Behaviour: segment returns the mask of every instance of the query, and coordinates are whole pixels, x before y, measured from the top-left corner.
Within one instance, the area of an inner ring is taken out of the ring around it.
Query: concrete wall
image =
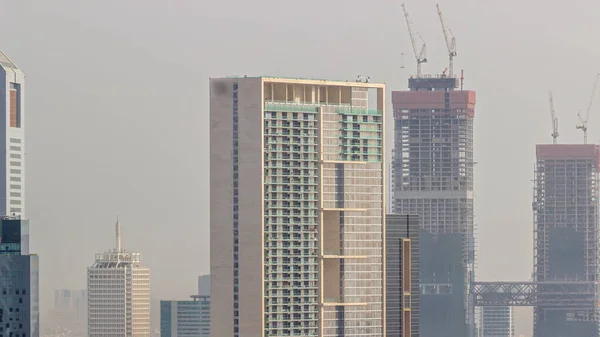
[[[237,82],[237,116],[238,130],[237,141],[238,157],[237,161],[238,169],[237,209],[238,215],[238,257],[239,335],[244,337],[263,336],[263,330],[263,208],[262,113],[262,79],[258,78],[236,79],[219,79],[211,80],[210,106],[211,134],[210,155],[211,173],[211,299],[211,333],[213,337],[222,336],[231,337],[234,333],[234,270],[234,182],[233,159],[234,141],[233,127],[234,93],[233,85]]]
[[[210,293],[212,301],[211,306],[211,333],[213,337],[225,336],[229,337],[233,336],[233,280],[233,198],[233,185],[232,180],[233,174],[232,141],[233,117],[232,81],[219,79],[210,81],[210,211],[210,239],[211,243],[210,258],[210,264],[212,284]]]

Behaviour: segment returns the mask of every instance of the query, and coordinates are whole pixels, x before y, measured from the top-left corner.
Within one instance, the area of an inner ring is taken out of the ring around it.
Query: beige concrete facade
[[[300,336],[385,336],[385,212],[384,85],[371,83],[256,77],[210,79],[211,170],[211,337]]]

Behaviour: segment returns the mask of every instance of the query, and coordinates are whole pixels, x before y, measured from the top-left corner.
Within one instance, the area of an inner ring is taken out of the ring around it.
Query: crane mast
[[[408,12],[407,12],[404,4],[402,4],[402,7],[406,21],[410,38],[411,40],[413,50],[417,65],[417,77],[421,77],[421,64],[427,62],[427,49],[426,44],[421,35],[413,29],[413,24],[409,17]],[[416,34],[422,42],[422,46],[420,52],[418,49],[417,42],[415,36]]]
[[[449,57],[449,77],[452,78],[454,74],[453,71],[453,60],[456,55],[457,57],[456,46],[456,41],[454,36],[452,32],[446,25],[439,4],[436,5],[438,14],[442,28],[447,48]]]
[[[576,126],[576,129],[579,129],[583,131],[584,139],[584,144],[587,144],[587,130],[588,130],[587,126],[593,102],[594,99],[600,73],[599,72],[596,76],[591,95],[586,111],[585,119],[583,119],[581,115],[581,110],[578,114],[578,117],[580,121],[580,124]]]
[[[558,120],[555,113],[553,98],[552,92],[549,92],[549,96],[550,110],[552,121],[552,125],[553,131],[551,135],[553,139],[553,144],[557,144],[557,139],[559,135],[558,128]]]

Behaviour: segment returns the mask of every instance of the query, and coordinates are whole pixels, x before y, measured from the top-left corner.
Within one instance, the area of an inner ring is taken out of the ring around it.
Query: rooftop
[[[311,84],[318,85],[327,85],[350,86],[356,87],[379,88],[385,88],[385,84],[381,83],[376,83],[370,82],[368,77],[363,77],[359,76],[357,80],[341,80],[319,79],[310,78],[271,76],[228,76],[224,78],[231,79],[261,79],[266,82],[285,83]]]
[[[7,55],[0,50],[0,65],[14,69],[18,69],[18,67],[9,59]]]

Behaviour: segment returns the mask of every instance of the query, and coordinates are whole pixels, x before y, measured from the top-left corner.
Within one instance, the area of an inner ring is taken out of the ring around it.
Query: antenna
[[[454,73],[453,72],[453,57],[457,56],[456,47],[456,41],[454,36],[451,30],[446,26],[439,4],[436,5],[438,14],[442,28],[447,48],[449,57],[449,78],[453,78]]]
[[[121,250],[121,227],[118,215],[117,218],[117,220],[115,225],[116,233],[116,248],[119,253]]]
[[[421,35],[413,30],[413,24],[409,17],[404,4],[402,6],[407,25],[415,57],[417,64],[417,78],[421,77],[421,64],[427,62],[427,49],[426,44]],[[418,51],[417,47],[417,43],[415,37],[416,34],[422,42],[422,46],[420,52]]]
[[[551,135],[553,139],[553,144],[557,144],[557,139],[559,135],[558,128],[558,120],[555,113],[553,98],[552,92],[549,92],[549,96],[550,110],[552,121],[552,125],[553,131]]]
[[[588,131],[587,125],[589,118],[591,109],[595,95],[596,90],[598,82],[598,78],[600,77],[600,73],[599,72],[596,76],[591,95],[590,99],[587,106],[585,119],[582,118],[581,113],[581,109],[577,115],[580,121],[580,125],[576,125],[576,129],[579,129],[583,131],[584,137],[584,144],[587,144],[587,129]]]

